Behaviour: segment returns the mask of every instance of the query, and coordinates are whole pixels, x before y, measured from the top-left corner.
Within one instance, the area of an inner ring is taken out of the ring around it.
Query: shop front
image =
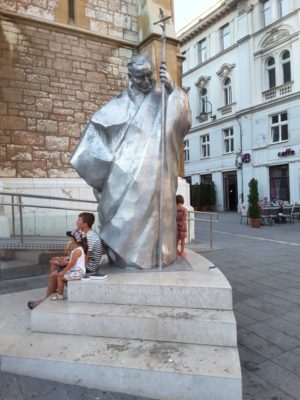
[[[289,164],[285,164],[281,165],[270,166],[269,169],[270,195],[270,200],[277,200],[290,201],[290,197],[289,176]]]

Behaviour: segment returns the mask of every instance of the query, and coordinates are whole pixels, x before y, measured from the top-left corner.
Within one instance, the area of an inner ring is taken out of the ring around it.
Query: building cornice
[[[116,38],[106,35],[101,34],[85,29],[72,25],[68,25],[59,23],[52,21],[44,20],[33,17],[18,14],[11,12],[0,10],[0,19],[10,21],[14,20],[16,21],[20,21],[25,24],[29,25],[33,25],[41,27],[47,27],[52,30],[59,30],[66,33],[66,31],[70,34],[78,36],[79,35],[86,36],[103,41],[107,43],[130,48],[135,50],[139,45],[139,43],[127,40]]]
[[[139,43],[136,45],[138,49],[142,47],[144,47],[151,42],[155,41],[153,40],[161,41],[161,35],[154,33],[152,33],[145,39],[140,43]],[[166,40],[167,43],[172,44],[176,46],[180,44],[180,40],[173,38],[167,37]],[[178,57],[183,59],[184,60],[185,58],[183,54],[178,53]]]
[[[225,0],[223,4],[215,10],[208,15],[203,18],[199,17],[199,19],[193,26],[189,28],[179,36],[182,44],[187,42],[223,18],[231,12],[238,4],[238,0]]]
[[[200,124],[202,125],[191,128],[188,134],[191,134],[199,132],[203,130],[207,130],[206,131],[212,127],[228,123],[238,118],[255,112],[261,110],[276,106],[280,104],[292,101],[296,99],[300,99],[300,91],[290,94],[279,99],[277,99],[251,107],[241,110],[229,116],[215,120],[205,124]]]
[[[199,64],[182,74],[182,77],[184,77],[200,68],[201,68],[211,62],[237,47],[239,46],[239,43],[237,43],[233,45],[222,51],[218,53],[214,56],[203,62],[204,63]]]

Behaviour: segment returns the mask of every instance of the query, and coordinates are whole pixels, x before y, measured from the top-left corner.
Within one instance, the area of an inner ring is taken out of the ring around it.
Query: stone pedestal
[[[186,263],[181,258],[175,265],[162,271],[142,272],[113,270],[106,280],[85,280],[68,282],[68,300],[59,302],[46,301],[31,312],[31,334],[3,349],[1,360],[1,369],[6,371],[109,391],[118,392],[160,400],[242,400],[241,375],[236,335],[236,324],[232,309],[232,298],[231,287],[221,272],[201,256],[189,251]]]

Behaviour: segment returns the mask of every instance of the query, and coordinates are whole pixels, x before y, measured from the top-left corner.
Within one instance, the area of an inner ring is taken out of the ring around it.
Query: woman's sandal
[[[32,310],[38,306],[40,303],[41,305],[42,300],[37,300],[39,301],[28,301],[28,303],[27,304],[29,309]]]
[[[52,298],[51,296],[51,301],[59,301],[64,300],[64,295],[58,294],[59,293],[55,294]]]

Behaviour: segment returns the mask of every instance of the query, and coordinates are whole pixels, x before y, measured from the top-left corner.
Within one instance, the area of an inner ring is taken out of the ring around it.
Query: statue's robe
[[[162,224],[162,246],[163,264],[168,265],[176,259],[176,194],[180,146],[190,126],[191,115],[186,93],[182,89],[175,87],[171,94],[166,95],[167,110],[166,115],[165,160],[163,176],[163,217],[160,221],[159,208],[160,204],[161,144],[161,92],[158,86],[154,85],[152,90],[146,95],[129,88],[113,99],[93,115],[70,161],[81,177],[92,187],[99,202],[98,210],[99,214],[100,234],[107,247],[110,260],[116,265],[133,265],[144,269],[158,266],[158,243],[160,224]]]

